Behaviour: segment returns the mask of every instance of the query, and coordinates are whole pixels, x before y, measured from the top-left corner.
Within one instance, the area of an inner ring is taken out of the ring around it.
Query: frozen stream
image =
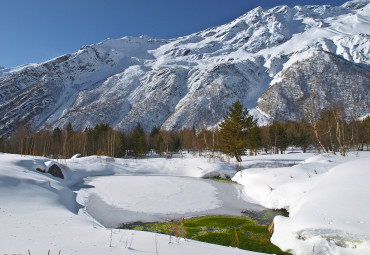
[[[242,192],[242,186],[238,184],[221,182],[215,180],[187,177],[157,176],[106,176],[102,177],[93,177],[86,179],[84,185],[78,193],[78,200],[85,205],[87,212],[98,221],[106,227],[116,227],[123,223],[137,222],[138,221],[144,222],[165,221],[169,219],[186,217],[190,217],[208,215],[243,215],[242,211],[263,212],[265,208],[249,202]]]

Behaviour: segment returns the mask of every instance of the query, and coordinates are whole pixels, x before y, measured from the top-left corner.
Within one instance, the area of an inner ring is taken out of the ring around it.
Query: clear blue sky
[[[257,6],[261,6],[265,9],[278,5],[285,4],[290,6],[312,4],[342,5],[346,0],[217,0],[0,0],[0,66],[7,67],[12,67],[28,63],[35,63],[42,62],[67,53],[73,53],[83,46],[100,42],[107,38],[119,38],[125,36],[138,36],[143,34],[159,38],[171,38],[185,35],[229,22]]]

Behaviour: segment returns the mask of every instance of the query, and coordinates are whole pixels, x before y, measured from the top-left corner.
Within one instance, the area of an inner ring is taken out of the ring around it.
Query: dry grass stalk
[[[269,224],[268,231],[272,234],[273,234],[274,228],[274,221],[273,221]]]
[[[183,216],[182,221],[182,226],[181,224],[183,233],[183,238],[186,239],[187,238],[186,233],[185,220]]]
[[[180,237],[180,233],[179,226],[175,218],[174,220],[174,226],[175,234],[176,238],[179,238]]]
[[[234,229],[235,233],[235,236],[232,241],[232,247],[236,247],[239,248],[240,244],[239,245],[239,240],[238,235],[236,229]]]
[[[102,149],[100,148],[99,148],[96,153],[96,154],[100,159],[102,157],[103,153]]]
[[[239,240],[238,235],[236,230],[235,228],[235,232],[236,244],[239,249],[240,243],[239,245]]]

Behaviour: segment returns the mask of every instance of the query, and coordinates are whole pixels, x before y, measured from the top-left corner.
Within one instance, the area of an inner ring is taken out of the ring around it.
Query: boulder
[[[59,178],[64,179],[64,176],[59,166],[55,164],[54,164],[49,168],[48,173],[54,176],[54,177],[58,177]]]
[[[44,173],[47,171],[40,168],[36,168],[37,171]]]

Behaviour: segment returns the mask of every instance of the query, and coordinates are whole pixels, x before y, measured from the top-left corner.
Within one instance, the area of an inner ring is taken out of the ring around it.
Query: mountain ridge
[[[347,70],[357,67],[363,68],[360,85],[350,84],[351,90],[356,91],[360,88],[364,95],[368,95],[369,91],[370,41],[367,33],[370,29],[370,8],[369,1],[352,1],[337,7],[325,6],[279,6],[266,10],[259,7],[224,25],[214,27],[186,36],[170,39],[158,39],[147,36],[107,39],[100,43],[83,47],[75,53],[67,54],[39,64],[34,64],[16,69],[8,69],[0,79],[0,129],[3,134],[11,133],[20,125],[28,125],[34,129],[64,127],[70,122],[75,129],[83,129],[104,122],[120,130],[131,130],[139,121],[147,131],[155,125],[166,129],[197,128],[207,127],[219,123],[231,103],[239,99],[260,120],[260,124],[278,117],[287,120],[292,120],[288,111],[285,116],[274,113],[273,105],[284,105],[281,100],[285,97],[293,99],[292,95],[280,95],[280,98],[268,99],[274,86],[282,86],[281,81],[289,68],[297,62],[304,66],[310,64],[310,54],[317,51],[326,52],[341,57],[350,63]],[[369,113],[369,99],[365,98],[355,103],[364,105],[358,114],[362,116]],[[336,77],[326,77],[334,80],[329,84],[338,84],[343,75]],[[320,74],[308,68],[303,68],[304,72]],[[296,85],[291,83],[283,85],[294,89]],[[308,86],[308,78],[300,85]]]

